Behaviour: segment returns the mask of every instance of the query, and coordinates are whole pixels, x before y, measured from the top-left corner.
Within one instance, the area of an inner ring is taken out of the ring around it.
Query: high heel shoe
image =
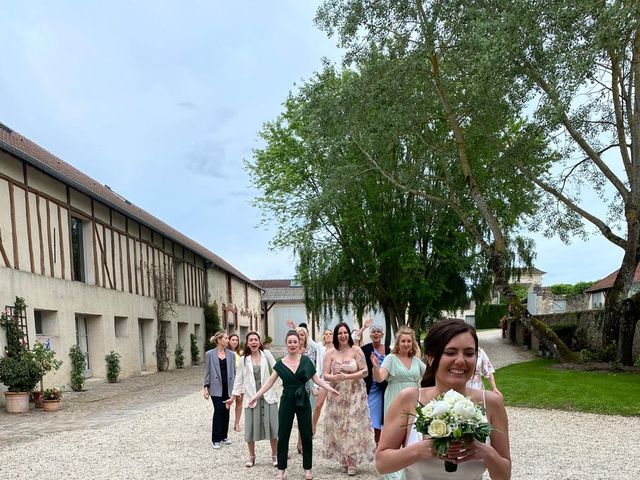
[[[278,466],[277,456],[276,455],[272,455],[273,466],[276,467]]]
[[[300,454],[302,454],[302,447],[300,446],[297,447],[297,452]]]
[[[246,467],[252,467],[256,464],[255,463],[256,456],[249,456],[247,461],[245,464]]]

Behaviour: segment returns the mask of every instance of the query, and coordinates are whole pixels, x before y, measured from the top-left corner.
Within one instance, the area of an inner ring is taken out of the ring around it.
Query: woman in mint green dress
[[[410,387],[419,387],[420,381],[426,369],[425,364],[415,355],[419,350],[414,331],[406,325],[399,328],[396,334],[396,340],[391,353],[387,355],[380,366],[378,360],[373,354],[371,357],[373,376],[374,380],[379,383],[387,381],[388,385],[385,391],[384,398],[384,414],[385,414],[396,396],[404,389]]]

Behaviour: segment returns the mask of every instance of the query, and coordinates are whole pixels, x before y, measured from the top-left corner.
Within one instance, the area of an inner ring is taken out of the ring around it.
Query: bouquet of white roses
[[[417,432],[428,435],[431,439],[438,456],[445,456],[453,440],[464,441],[474,439],[484,442],[491,433],[493,429],[487,418],[484,410],[481,406],[474,404],[472,400],[453,390],[450,390],[432,400],[425,405],[420,404],[416,410],[415,428]],[[457,470],[457,465],[451,462],[445,461],[445,471],[452,472]]]

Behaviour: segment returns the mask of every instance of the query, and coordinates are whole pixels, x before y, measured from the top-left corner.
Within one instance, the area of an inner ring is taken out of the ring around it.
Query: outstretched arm
[[[334,398],[338,398],[340,393],[333,388],[325,381],[323,379],[319,378],[317,374],[313,375],[312,380],[315,384],[331,393],[334,397]]]
[[[272,374],[265,384],[261,387],[259,391],[253,396],[249,402],[249,407],[252,408],[254,407],[257,401],[268,389],[272,387],[276,380],[277,380],[278,376],[277,372],[274,370]]]
[[[375,354],[373,352],[370,357],[372,364],[372,377],[377,383],[381,383],[387,380],[389,373],[387,369],[383,367],[380,367],[378,360]]]

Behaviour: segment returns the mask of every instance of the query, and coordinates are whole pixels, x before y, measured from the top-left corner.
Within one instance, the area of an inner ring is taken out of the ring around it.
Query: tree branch
[[[611,78],[612,90],[612,99],[616,121],[615,124],[621,156],[626,173],[630,180],[633,176],[631,161],[627,148],[626,136],[624,129],[624,122],[618,82],[621,75],[620,68],[619,59],[613,52],[609,52],[612,68]]]
[[[597,227],[605,238],[620,248],[625,249],[627,243],[624,239],[613,233],[609,226],[600,219],[583,209],[574,202],[552,186],[533,175],[526,169],[522,165],[518,165],[521,172],[542,189],[553,196],[565,205],[567,208],[576,213]]]
[[[562,107],[561,118],[562,124],[570,135],[612,184],[620,194],[625,204],[629,203],[629,192],[624,184],[611,170],[601,158],[593,149],[582,135],[577,131]],[[536,83],[549,98],[556,108],[560,108],[560,101],[557,93],[530,64],[525,64],[525,69]]]

